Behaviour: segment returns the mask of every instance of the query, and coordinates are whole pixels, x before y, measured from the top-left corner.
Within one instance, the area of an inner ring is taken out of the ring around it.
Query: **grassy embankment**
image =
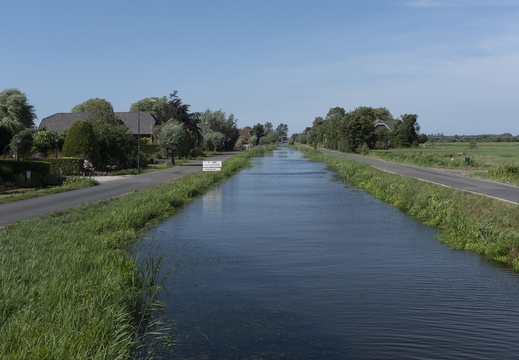
[[[297,148],[308,154],[311,158],[331,165],[337,168],[342,177],[356,186],[364,189],[375,197],[380,199],[402,210],[425,224],[439,228],[441,232],[438,239],[452,248],[466,250],[478,253],[489,259],[504,263],[519,271],[519,206],[490,198],[445,187],[403,176],[383,172],[368,165],[340,157],[328,156],[309,148]]]
[[[434,167],[468,169],[481,171],[469,176],[472,176],[512,184],[519,185],[519,143],[487,143],[483,142],[475,144],[465,143],[433,143],[427,142],[423,148],[408,148],[385,150],[370,150],[368,156],[380,158],[385,160],[421,166]],[[466,157],[470,159],[470,162],[465,162]]]
[[[139,238],[144,230],[178,211],[191,199],[203,193],[250,164],[250,157],[261,155],[265,150],[258,149],[238,154],[224,162],[221,172],[199,172],[159,186],[135,192],[125,196],[79,206],[70,210],[58,212],[39,220],[28,220],[0,229],[0,359],[127,359],[140,341],[144,326],[148,326],[147,336],[162,336],[151,331],[144,314],[154,306],[153,299],[158,287],[153,278],[154,266],[143,270],[125,247]]]

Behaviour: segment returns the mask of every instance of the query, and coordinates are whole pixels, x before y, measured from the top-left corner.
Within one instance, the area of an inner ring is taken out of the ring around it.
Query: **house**
[[[243,146],[248,149],[249,147],[250,149],[251,145],[247,143],[249,138],[251,137],[251,132],[250,134],[251,129],[249,128],[245,128],[243,129],[238,129],[239,137],[235,145],[236,148]],[[245,142],[243,141],[245,138]]]
[[[140,134],[141,137],[150,137],[156,125],[156,119],[150,112],[114,112],[115,117],[128,128],[130,133],[136,136]],[[58,113],[42,119],[42,120],[38,128],[40,130],[52,131],[61,134],[67,131],[74,122],[79,121],[85,121],[89,115],[88,113]]]
[[[374,125],[375,131],[380,131],[383,129],[385,129],[389,131],[392,131],[394,127],[396,121],[394,120],[388,120],[384,121],[379,119],[377,119],[374,121]]]
[[[249,128],[243,128],[245,129],[240,129],[238,130],[240,138],[241,137],[243,137],[248,139],[251,135],[251,132],[250,134],[251,129]]]

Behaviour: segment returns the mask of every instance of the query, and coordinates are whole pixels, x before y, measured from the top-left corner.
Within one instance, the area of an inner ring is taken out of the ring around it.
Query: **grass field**
[[[453,168],[466,168],[482,171],[472,175],[473,176],[519,185],[519,143],[479,143],[475,144],[465,143],[433,143],[427,142],[424,147],[383,150],[370,150],[368,157],[375,157],[391,161],[405,163],[419,166]]]

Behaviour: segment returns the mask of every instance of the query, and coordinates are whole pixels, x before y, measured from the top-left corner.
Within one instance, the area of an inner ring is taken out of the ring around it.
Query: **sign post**
[[[222,163],[222,161],[203,161],[203,171],[221,171]]]

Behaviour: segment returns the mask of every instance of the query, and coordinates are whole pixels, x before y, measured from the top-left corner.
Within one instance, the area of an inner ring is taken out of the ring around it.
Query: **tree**
[[[373,109],[375,117],[375,121],[377,119],[384,121],[388,121],[393,120],[393,116],[392,115],[387,108],[383,107],[379,108],[375,108]]]
[[[218,142],[217,147],[232,151],[239,137],[239,133],[237,128],[236,121],[233,114],[228,115],[222,110],[213,111],[208,109],[200,115],[200,124],[204,145],[207,149],[214,148],[216,139]],[[218,135],[214,134],[215,132],[223,135],[223,139]]]
[[[184,104],[178,96],[178,92],[176,91],[169,95],[169,100],[157,110],[156,116],[158,124],[164,124],[172,119],[182,124],[188,135],[188,148],[194,148],[198,147],[202,140],[202,135],[200,127],[200,118],[201,114],[197,112],[193,113],[189,112],[190,105]]]
[[[71,126],[68,131],[62,151],[62,156],[75,157],[82,157],[92,162],[95,167],[98,167],[100,161],[99,150],[99,146],[97,141],[91,124],[84,121],[76,121]]]
[[[26,95],[17,89],[6,89],[0,93],[0,150],[9,143],[10,138],[21,130],[30,128],[34,126],[34,120],[36,117],[34,107],[28,103]]]
[[[414,114],[406,114],[401,116],[401,120],[396,123],[392,136],[392,147],[409,147],[418,142],[418,133],[420,128],[417,122],[418,115]]]
[[[31,130],[22,130],[12,138],[10,146],[12,152],[20,156],[20,158],[25,158],[30,155],[33,144],[33,136]]]
[[[130,110],[131,112],[135,112],[144,111],[149,112],[155,116],[161,111],[161,109],[165,107],[167,103],[167,99],[165,95],[164,97],[152,97],[143,99],[136,102],[131,105]]]
[[[340,107],[334,107],[329,110],[322,124],[324,130],[320,134],[325,141],[324,143],[326,148],[337,150],[339,147],[339,141],[344,131],[341,130],[345,127],[346,117],[346,112],[344,108]]]
[[[275,131],[276,137],[279,142],[279,139],[284,140],[288,138],[288,125],[286,124],[280,123],[282,124],[279,124]]]
[[[252,136],[254,136],[257,140],[256,144],[251,142],[253,145],[258,145],[259,140],[266,134],[265,131],[264,125],[257,123],[257,124],[253,126],[250,132]]]
[[[132,167],[134,164],[134,159],[137,155],[137,146],[136,139],[129,133],[129,129],[118,120],[114,113],[112,104],[105,99],[93,98],[75,106],[71,112],[85,112],[89,114],[86,120],[91,126],[96,140],[99,146],[99,159],[95,164],[96,168],[105,168],[108,170],[113,170]]]
[[[375,111],[370,107],[358,107],[357,109],[347,114],[347,119],[343,135],[340,141],[338,150],[345,152],[358,152],[364,148],[373,148],[376,137],[373,124],[376,118]]]
[[[170,158],[171,164],[175,164],[175,156],[177,155],[184,154],[188,152],[188,146],[189,136],[187,132],[184,128],[183,124],[173,120],[168,122],[161,127],[157,137],[158,144],[164,153]]]
[[[135,137],[129,133],[129,129],[124,125],[119,123],[118,119],[105,118],[101,117],[91,116],[87,120],[92,126],[96,139],[99,145],[102,166],[110,170],[114,170],[134,167],[134,160],[137,155],[137,141]]]
[[[267,122],[264,124],[264,128],[265,134],[267,134],[273,132],[273,124],[271,122]]]
[[[111,103],[104,99],[96,98],[86,100],[86,101],[73,107],[71,111],[73,113],[86,113],[103,112],[112,113],[114,112]]]
[[[226,138],[224,134],[218,131],[209,131],[205,133],[204,134],[203,140],[204,144],[204,148],[207,150],[211,150],[216,152],[218,149],[224,146]]]
[[[33,134],[33,150],[38,153],[42,154],[47,157],[49,150],[52,150],[55,145],[55,133],[50,131],[38,131]]]

